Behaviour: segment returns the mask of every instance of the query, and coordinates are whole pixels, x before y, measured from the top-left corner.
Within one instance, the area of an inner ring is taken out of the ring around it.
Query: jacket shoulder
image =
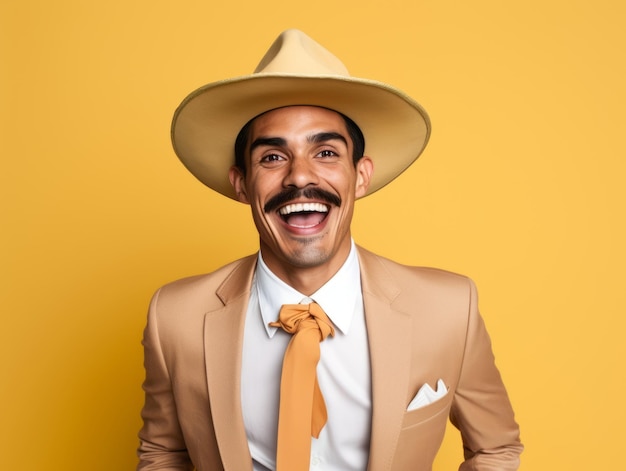
[[[413,266],[405,265],[362,249],[359,252],[361,268],[363,292],[368,293],[380,299],[386,299],[389,304],[399,311],[416,313],[415,305],[420,305],[420,311],[430,316],[443,317],[465,318],[471,310],[477,308],[477,293],[476,288],[472,280],[466,276],[437,268]]]
[[[472,280],[464,275],[438,268],[406,265],[374,253],[359,247],[359,254],[362,265],[367,272],[381,272],[380,278],[384,278],[392,281],[397,287],[413,286],[417,283],[426,285],[432,288],[437,287],[444,289],[467,289],[468,285],[473,285]]]
[[[169,283],[161,287],[153,296],[152,305],[159,313],[176,312],[179,317],[185,313],[202,311],[202,314],[221,307],[225,305],[229,298],[248,293],[256,264],[256,255],[251,255],[232,262],[210,273],[187,277]]]

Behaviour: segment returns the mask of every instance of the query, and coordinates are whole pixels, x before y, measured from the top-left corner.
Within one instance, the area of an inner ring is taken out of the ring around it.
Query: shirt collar
[[[264,262],[261,253],[259,252],[256,273],[256,286],[263,323],[269,337],[272,338],[277,329],[268,325],[269,323],[277,320],[279,311],[283,304],[298,304],[306,298],[310,298],[319,304],[339,331],[347,335],[354,315],[357,303],[362,299],[359,263],[355,245],[352,240],[350,253],[339,271],[316,292],[308,297],[299,292],[278,278]]]

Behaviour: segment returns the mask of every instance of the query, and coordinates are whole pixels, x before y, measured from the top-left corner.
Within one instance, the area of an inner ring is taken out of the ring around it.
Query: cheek
[[[352,198],[354,196],[356,187],[356,180],[355,175],[347,172],[340,175],[333,175],[333,177],[328,180],[330,185],[338,192],[342,195],[342,199]]]
[[[269,197],[281,190],[281,180],[279,176],[274,173],[262,173],[264,174],[257,175],[254,180],[251,180],[248,186],[252,194],[247,195],[252,199],[260,201],[267,201]]]
[[[258,179],[254,179],[256,180],[249,181],[247,185],[247,194],[248,198],[252,204],[259,201],[263,200],[264,190],[263,186]]]
[[[353,186],[356,178],[355,168],[350,164],[337,163],[336,165],[321,166],[318,170],[318,177],[329,184],[338,189],[345,188],[351,185]]]

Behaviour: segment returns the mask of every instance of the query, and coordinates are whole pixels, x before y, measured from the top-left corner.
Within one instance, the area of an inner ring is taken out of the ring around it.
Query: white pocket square
[[[408,406],[407,411],[411,411],[425,406],[434,402],[447,394],[448,390],[442,379],[439,379],[437,383],[437,389],[435,392],[428,383],[423,385]]]

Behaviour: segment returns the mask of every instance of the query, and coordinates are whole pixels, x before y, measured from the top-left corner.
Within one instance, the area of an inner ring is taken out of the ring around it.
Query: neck
[[[261,249],[264,262],[273,273],[284,282],[299,292],[306,296],[310,296],[317,291],[335,275],[343,265],[347,259],[351,249],[351,239],[348,239],[347,244],[343,244],[331,257],[318,264],[298,265],[286,262],[286,260],[277,258],[266,252]]]

